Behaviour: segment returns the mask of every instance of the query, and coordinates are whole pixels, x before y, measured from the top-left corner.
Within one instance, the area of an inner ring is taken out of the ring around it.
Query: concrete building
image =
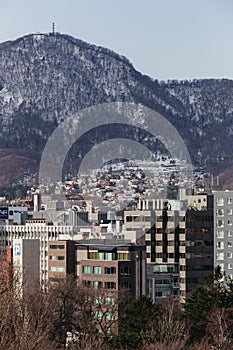
[[[40,243],[39,239],[13,239],[13,258],[14,274],[16,274],[16,280],[22,290],[22,294],[26,292],[28,288],[32,288],[40,283]]]
[[[1,226],[2,237],[4,238],[6,247],[12,247],[14,239],[26,239],[30,240],[34,239],[38,239],[40,243],[40,281],[42,286],[45,286],[48,282],[48,242],[51,240],[72,240],[76,232],[75,227],[71,226],[46,225],[46,219],[33,219],[31,220],[27,220],[25,225],[9,225]]]
[[[150,297],[153,302],[157,304],[161,304],[165,298],[172,294],[175,300],[180,301],[180,278],[179,263],[170,264],[164,263],[159,264],[155,263],[150,263],[152,264],[147,264],[147,293],[148,297]]]
[[[76,246],[76,275],[78,279],[84,287],[101,288],[116,292],[122,289],[126,289],[133,299],[137,298],[142,295],[146,295],[146,263],[145,246],[138,246],[124,240],[117,240],[100,240],[80,241]]]
[[[185,277],[181,281],[181,283],[185,283],[185,289],[186,295],[201,284],[205,282],[214,269],[214,229],[213,206],[213,196],[209,195],[207,198],[207,208],[204,210],[196,210],[193,208],[189,209],[186,214],[186,230],[185,234],[186,238],[186,252]]]
[[[63,281],[70,275],[74,277],[75,273],[75,241],[48,241],[48,279],[49,283],[59,282]]]
[[[136,236],[137,241],[144,239],[146,246],[147,270],[147,279],[148,295],[157,303],[161,303],[164,298],[171,294],[183,302],[187,294],[203,282],[213,270],[213,205],[211,196],[204,195],[200,197],[196,195],[194,199],[189,198],[189,203],[196,204],[200,210],[192,206],[187,208],[187,201],[169,200],[147,200],[139,201],[139,207],[143,210],[133,211],[125,211],[124,236],[128,238]]]
[[[213,192],[214,196],[214,266],[219,265],[223,271],[225,271],[227,275],[231,276],[233,279],[233,191],[217,191]]]

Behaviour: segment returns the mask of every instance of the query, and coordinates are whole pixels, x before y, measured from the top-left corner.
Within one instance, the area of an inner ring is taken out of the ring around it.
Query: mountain
[[[135,70],[129,60],[108,49],[89,44],[66,34],[33,34],[25,36],[14,41],[5,42],[0,44],[0,150],[0,160],[2,165],[2,155],[6,149],[11,149],[12,167],[8,166],[5,178],[13,179],[10,173],[14,174],[17,165],[17,174],[22,165],[23,172],[34,171],[35,164],[38,164],[38,153],[41,153],[48,138],[58,125],[65,118],[86,107],[105,102],[123,101],[140,103],[159,112],[164,116],[175,126],[185,142],[189,150],[194,164],[216,174],[231,167],[233,163],[233,122],[233,81],[225,79],[212,79],[185,81],[159,81],[146,76]],[[14,150],[20,150],[20,154],[33,161],[18,162],[18,153]],[[4,176],[0,179],[4,183]],[[36,154],[33,159],[32,154]]]

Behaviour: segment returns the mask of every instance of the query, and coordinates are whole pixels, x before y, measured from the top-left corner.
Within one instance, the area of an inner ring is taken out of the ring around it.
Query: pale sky
[[[107,47],[127,57],[140,72],[161,80],[171,79],[214,78],[233,78],[233,0],[227,0],[100,0],[0,0],[0,42],[11,40],[26,34],[40,32],[47,32],[51,31],[52,22],[55,22],[57,31],[71,35],[91,43]]]

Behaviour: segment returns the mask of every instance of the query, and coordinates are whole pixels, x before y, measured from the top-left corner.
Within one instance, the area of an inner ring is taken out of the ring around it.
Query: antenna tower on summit
[[[55,35],[55,23],[53,21],[52,26],[52,34]]]

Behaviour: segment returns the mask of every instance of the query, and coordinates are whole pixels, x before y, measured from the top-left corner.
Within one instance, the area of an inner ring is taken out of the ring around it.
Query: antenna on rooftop
[[[55,23],[53,21],[52,26],[52,34],[55,35]]]

